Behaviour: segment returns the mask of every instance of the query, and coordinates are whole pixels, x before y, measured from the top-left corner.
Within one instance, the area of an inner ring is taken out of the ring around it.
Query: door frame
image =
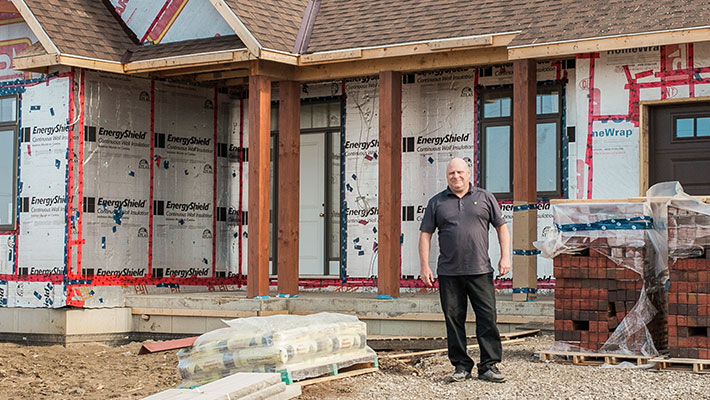
[[[650,117],[652,112],[651,108],[661,106],[674,105],[686,103],[690,104],[700,102],[710,102],[710,97],[694,97],[692,98],[683,98],[646,101],[639,102],[639,185],[639,196],[643,197],[650,186],[650,128]]]

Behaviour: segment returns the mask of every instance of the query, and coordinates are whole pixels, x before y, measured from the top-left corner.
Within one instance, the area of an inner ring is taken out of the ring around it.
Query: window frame
[[[8,95],[6,96],[0,96],[0,100],[8,98],[13,98],[15,101],[14,120],[2,122],[0,122],[0,132],[8,131],[12,131],[12,143],[15,143],[12,147],[12,189],[11,200],[14,200],[11,215],[11,224],[0,224],[0,232],[6,233],[8,232],[12,232],[16,229],[18,216],[17,211],[18,181],[18,160],[19,142],[18,131],[19,99],[17,95]]]
[[[697,113],[689,113],[686,115],[673,115],[672,120],[673,131],[671,139],[672,142],[706,141],[710,140],[710,136],[698,136],[698,118],[710,118],[710,112],[703,112]],[[681,137],[677,135],[678,130],[677,121],[682,119],[692,119],[693,123],[693,136]]]
[[[492,192],[496,198],[503,200],[513,200],[513,194],[514,156],[513,152],[515,103],[513,99],[513,89],[509,86],[499,88],[483,88],[480,92],[481,103],[479,107],[480,117],[480,162],[480,186],[486,189],[486,162],[488,155],[486,151],[486,128],[498,126],[510,126],[509,188],[509,192]],[[536,96],[557,91],[559,95],[557,113],[536,114],[536,130],[538,124],[555,123],[556,127],[556,136],[555,141],[557,145],[556,158],[556,190],[550,191],[537,191],[537,197],[552,198],[558,198],[562,196],[562,154],[563,138],[562,134],[563,116],[563,85],[557,84],[538,84]],[[510,116],[504,117],[485,117],[483,100],[488,93],[507,94],[511,97],[511,105]]]

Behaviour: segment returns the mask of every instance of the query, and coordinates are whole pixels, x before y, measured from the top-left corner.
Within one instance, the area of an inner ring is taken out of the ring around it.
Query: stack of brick
[[[669,353],[670,357],[710,359],[710,251],[706,250],[710,247],[710,216],[692,211],[689,206],[675,203],[668,206],[668,237],[669,253],[672,258],[680,258],[675,261],[669,260],[669,273],[670,285],[668,291],[668,311]]]
[[[555,309],[555,339],[573,345],[592,350],[599,350],[609,338],[612,333],[636,304],[640,297],[644,282],[640,274],[624,266],[641,266],[650,273],[650,267],[644,248],[629,248],[597,246],[593,243],[591,249],[580,255],[561,254],[554,259],[554,274],[556,278]],[[662,311],[647,325],[657,348],[664,348],[667,340],[664,324],[665,315]]]

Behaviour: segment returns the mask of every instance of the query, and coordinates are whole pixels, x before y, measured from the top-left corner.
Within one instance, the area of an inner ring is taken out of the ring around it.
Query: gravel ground
[[[449,383],[448,379],[453,369],[444,355],[413,358],[408,362],[380,357],[381,370],[374,373],[329,381],[304,387],[301,400],[341,399],[345,400],[456,399],[710,399],[710,376],[677,371],[655,372],[648,370],[591,367],[536,361],[533,352],[550,348],[554,339],[549,336],[527,338],[523,343],[504,346],[504,360],[500,368],[508,377],[508,382],[500,384],[490,383],[475,379],[457,383]],[[136,355],[142,343],[132,343],[126,346],[114,347],[98,344],[36,347],[2,343],[0,347],[0,399],[62,399],[139,399],[177,385],[181,382],[177,372],[176,352]],[[477,350],[470,353],[477,360]]]
[[[328,399],[375,399],[379,400],[422,399],[630,399],[710,399],[710,376],[677,371],[656,372],[651,370],[608,368],[564,364],[557,362],[538,362],[534,356],[535,351],[549,349],[553,342],[552,336],[530,337],[523,343],[504,346],[504,362],[500,366],[501,372],[507,375],[508,381],[504,383],[491,383],[474,379],[458,383],[451,383],[447,380],[453,369],[445,355],[414,359],[407,363],[394,360],[382,359],[380,372],[337,380],[305,387],[301,399],[305,400]],[[478,351],[470,351],[474,360],[478,360]]]

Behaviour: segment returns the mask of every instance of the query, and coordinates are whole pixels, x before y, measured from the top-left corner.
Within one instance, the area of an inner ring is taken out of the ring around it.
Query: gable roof
[[[65,55],[119,62],[127,49],[134,47],[135,43],[122,29],[115,18],[102,1],[72,0],[15,0],[15,4],[25,20],[32,25],[30,20],[35,19],[45,33],[48,39],[58,52]],[[50,54],[55,52],[47,48],[46,43],[42,43]]]

